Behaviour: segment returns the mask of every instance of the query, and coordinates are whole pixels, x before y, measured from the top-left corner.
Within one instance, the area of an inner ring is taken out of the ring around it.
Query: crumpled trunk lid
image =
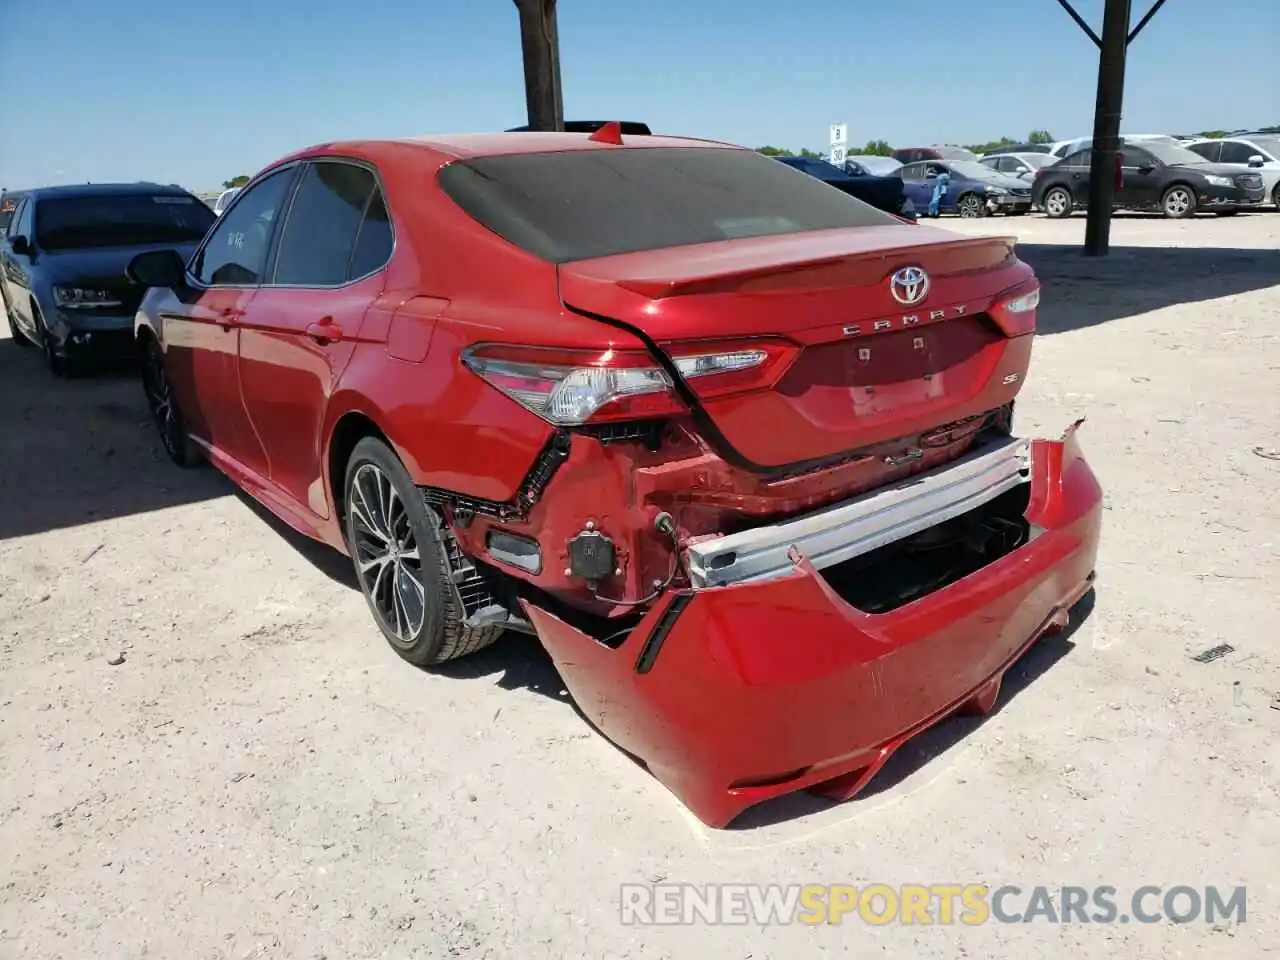
[[[898,438],[906,443],[938,426],[993,410],[1014,399],[1029,363],[1031,336],[1008,337],[987,313],[998,295],[1033,278],[1031,269],[1017,259],[1008,237],[960,237],[940,229],[906,224],[797,233],[648,251],[563,264],[559,268],[560,294],[567,308],[638,333],[658,351],[689,341],[784,336],[797,346],[793,361],[769,389],[696,401],[700,426],[727,459],[763,472],[787,471],[846,456],[860,448]],[[923,298],[899,284],[895,299],[892,278],[898,270],[915,267],[928,275]]]

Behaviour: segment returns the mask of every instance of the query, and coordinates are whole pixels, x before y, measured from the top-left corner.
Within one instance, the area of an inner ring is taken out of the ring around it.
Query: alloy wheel
[[[1165,196],[1165,212],[1172,217],[1178,217],[1185,216],[1192,208],[1194,201],[1189,191],[1182,187],[1175,187]]]
[[[167,452],[174,457],[179,451],[181,430],[161,352],[154,347],[148,351],[146,361],[143,367],[144,388],[150,412]]]
[[[389,478],[374,463],[361,464],[352,477],[348,501],[353,521],[354,538],[351,546],[357,572],[377,614],[393,642],[406,647],[413,644],[422,630],[426,617],[426,594],[419,548],[405,507]]]
[[[959,213],[962,218],[977,218],[982,216],[982,204],[980,199],[973,195],[963,198],[960,204]]]
[[[1064,216],[1067,212],[1069,200],[1068,196],[1064,191],[1058,190],[1052,190],[1046,197],[1044,202],[1047,215],[1054,217],[1059,217]]]

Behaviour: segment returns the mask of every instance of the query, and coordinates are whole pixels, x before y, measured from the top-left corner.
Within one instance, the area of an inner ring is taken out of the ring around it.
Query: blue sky
[[[502,128],[525,122],[518,25],[512,0],[215,0],[158,4],[152,0],[0,0],[0,185],[11,187],[89,180],[152,179],[206,190],[301,146],[332,139]],[[1046,127],[1061,138],[1089,134],[1095,91],[1097,51],[1053,0],[822,0],[558,0],[566,116],[644,120],[661,130],[747,143],[824,148],[829,123],[846,121],[854,142],[976,142]],[[1170,0],[1131,49],[1124,128],[1131,132],[1178,132],[1280,123],[1280,68],[1275,46],[1280,23],[1278,0]],[[1103,0],[1080,0],[1077,7],[1099,29]],[[1150,0],[1135,0],[1135,21]]]

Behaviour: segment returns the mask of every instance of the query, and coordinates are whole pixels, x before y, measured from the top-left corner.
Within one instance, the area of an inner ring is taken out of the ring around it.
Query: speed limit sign
[[[832,146],[830,150],[830,162],[835,165],[842,166],[845,160],[846,150],[844,146]]]

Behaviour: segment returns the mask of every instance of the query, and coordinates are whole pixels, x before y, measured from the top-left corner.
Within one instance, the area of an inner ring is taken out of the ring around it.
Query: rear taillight
[[[484,344],[464,352],[462,362],[481,378],[535,414],[557,426],[663,417],[686,410],[674,391],[672,377],[643,350],[579,350]],[[673,344],[665,347],[682,379],[701,397],[720,396],[773,386],[797,349],[788,342],[762,341]]]
[[[1037,285],[1032,287],[1023,287],[1011,296],[1006,296],[995,303],[990,312],[998,325],[1009,337],[1034,332],[1036,325],[1036,314],[1040,299],[1040,289]]]
[[[463,353],[463,363],[488,383],[545,420],[564,427],[594,421],[654,417],[676,412],[680,407],[670,390],[670,378],[642,351],[608,350],[600,351],[546,349],[508,345],[483,345]]]
[[[698,343],[665,343],[660,345],[672,360],[692,391],[700,398],[706,399],[771,388],[776,384],[799,352],[798,345],[780,338],[758,338],[739,341],[714,341]]]

